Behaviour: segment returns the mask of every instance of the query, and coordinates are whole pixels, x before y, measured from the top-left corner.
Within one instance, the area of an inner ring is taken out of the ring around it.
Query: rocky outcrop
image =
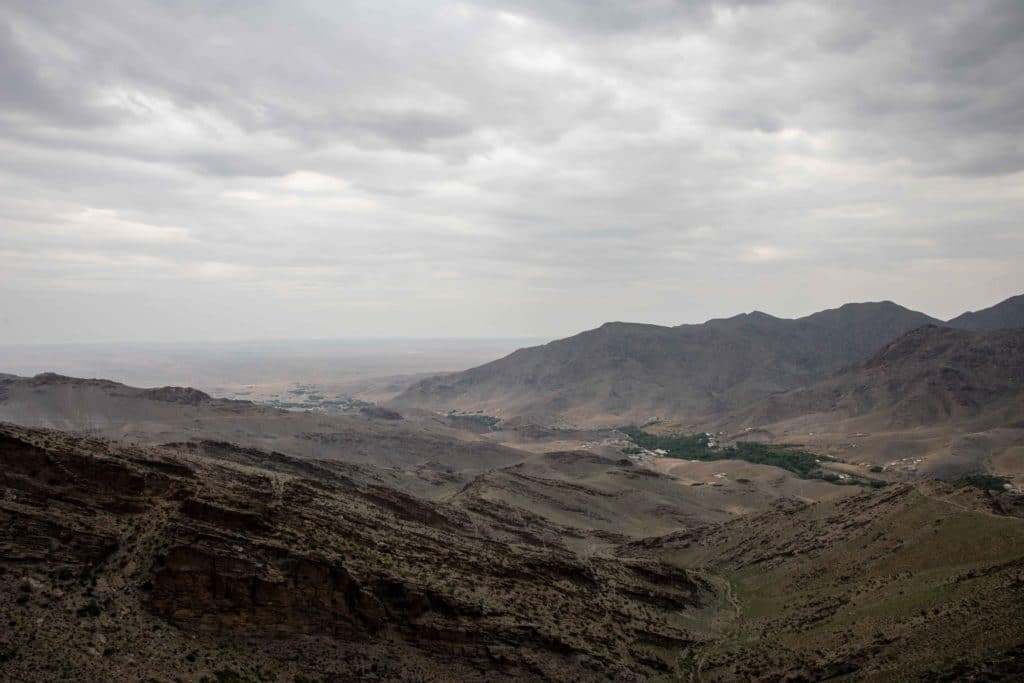
[[[167,554],[159,556],[154,572],[151,607],[164,617],[200,630],[239,635],[286,636],[300,634],[319,634],[351,639],[372,637],[382,627],[385,615],[381,603],[352,577],[342,565],[285,553],[275,558],[235,552],[207,540],[172,547]]]

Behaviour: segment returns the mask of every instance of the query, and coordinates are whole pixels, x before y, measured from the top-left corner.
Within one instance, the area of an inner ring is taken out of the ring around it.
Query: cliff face
[[[381,604],[366,587],[359,584],[342,565],[284,554],[272,558],[261,552],[244,554],[208,541],[171,547],[165,556],[160,558],[154,572],[151,606],[163,617],[197,629],[225,634],[275,636],[301,634],[321,634],[345,638],[369,636],[380,630],[385,617]]]

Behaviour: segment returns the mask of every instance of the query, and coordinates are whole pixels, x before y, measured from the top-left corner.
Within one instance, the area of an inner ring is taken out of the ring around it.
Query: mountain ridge
[[[523,416],[527,419],[620,422],[624,419],[643,419],[664,411],[694,415],[726,411],[774,393],[805,385],[868,355],[884,343],[913,328],[940,321],[887,301],[847,305],[796,319],[783,319],[758,312],[673,327],[615,321],[542,346],[520,349],[503,358],[468,370],[421,380],[393,400],[396,406],[492,411],[504,418]]]
[[[948,321],[947,325],[955,328],[976,331],[984,331],[1024,327],[1024,294],[1008,298],[993,306],[977,311],[966,312]]]
[[[1024,393],[1024,329],[975,332],[936,326],[926,326],[911,331],[891,342],[861,364],[811,386],[769,397],[740,413],[743,420],[760,424],[776,422],[820,411],[852,418],[878,413],[875,427],[913,427],[976,416],[992,405]]]
[[[428,377],[412,385],[392,400],[394,407],[483,412],[505,419],[554,424],[601,426],[668,418],[690,419],[731,412],[774,395],[805,387],[863,362],[889,342],[914,329],[929,325],[982,331],[1024,325],[1024,298],[1023,294],[977,312],[961,315],[947,322],[889,301],[849,303],[797,318],[780,318],[758,310],[696,324],[665,326],[616,320],[544,345],[519,349],[504,357],[467,370]]]

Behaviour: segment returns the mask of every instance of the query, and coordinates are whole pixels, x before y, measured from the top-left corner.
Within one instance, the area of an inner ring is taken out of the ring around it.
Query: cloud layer
[[[312,337],[564,335],[614,318],[674,324],[756,308],[795,316],[847,301],[889,298],[943,317],[1024,291],[1024,70],[1024,5],[1015,0],[950,2],[578,2],[542,2],[8,3],[0,11],[0,328],[4,342]]]

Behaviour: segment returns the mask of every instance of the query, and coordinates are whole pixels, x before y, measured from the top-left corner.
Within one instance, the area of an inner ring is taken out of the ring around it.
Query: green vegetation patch
[[[752,463],[777,467],[788,471],[803,479],[818,479],[837,484],[884,486],[884,482],[870,482],[853,478],[841,478],[837,474],[821,470],[820,461],[833,459],[806,451],[792,445],[777,445],[754,442],[742,442],[724,448],[710,445],[711,439],[707,434],[683,435],[656,435],[633,425],[618,429],[628,436],[639,449],[654,450],[664,450],[666,457],[691,460],[709,461],[724,460],[740,460]]]
[[[311,393],[306,393],[304,402],[288,401],[277,399],[261,402],[262,405],[285,410],[307,410],[327,412],[349,412],[372,406],[372,403],[349,397],[339,397],[332,399],[328,399],[319,394]],[[294,390],[288,393],[295,394]]]
[[[447,419],[455,421],[460,421],[481,426],[490,429],[496,429],[501,420],[499,417],[480,414],[459,414],[452,412],[448,412]]]
[[[999,476],[983,474],[965,477],[959,481],[963,486],[973,486],[981,490],[1002,491],[1011,483],[1008,478]]]
[[[696,460],[710,460],[723,459],[719,457],[709,457],[713,450],[709,446],[710,438],[703,434],[691,435],[656,435],[633,425],[619,428],[624,433],[640,448],[650,450],[666,450],[668,457]]]

